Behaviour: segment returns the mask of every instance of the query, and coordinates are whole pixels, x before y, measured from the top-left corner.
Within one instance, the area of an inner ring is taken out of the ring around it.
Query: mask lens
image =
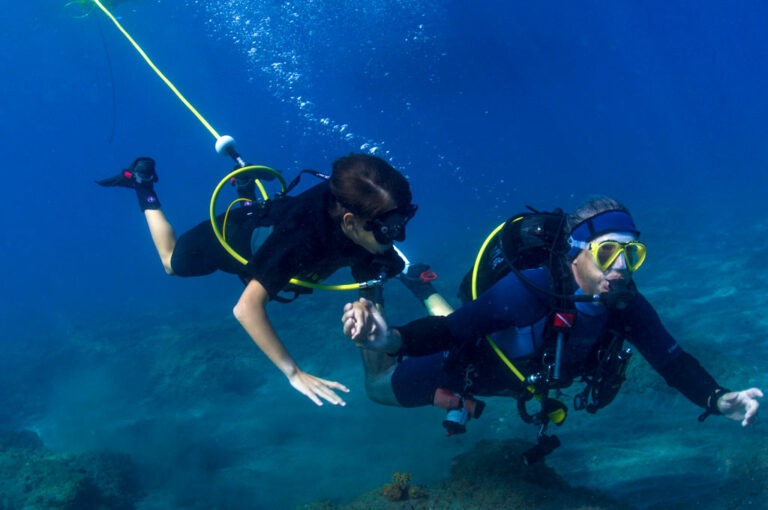
[[[372,231],[375,239],[378,243],[383,245],[390,244],[395,241],[401,241],[405,239],[404,230],[404,225],[390,225],[382,223],[378,223],[373,225]]]
[[[601,271],[605,271],[611,267],[620,254],[624,254],[628,270],[634,272],[641,266],[645,259],[646,255],[646,246],[642,243],[636,241],[632,241],[627,243],[621,243],[617,241],[604,241],[592,249],[592,251],[596,264]]]
[[[595,260],[599,268],[603,271],[610,267],[618,256],[621,250],[621,244],[615,241],[607,241],[599,244],[595,253]]]
[[[375,219],[366,222],[365,229],[371,231],[379,244],[385,245],[390,244],[396,241],[401,242],[405,240],[405,226],[415,213],[417,206],[411,205],[403,209],[397,209],[387,212]]]
[[[624,250],[629,270],[634,272],[636,270],[641,266],[645,259],[646,255],[646,247],[644,244],[637,242],[630,242],[625,245]]]

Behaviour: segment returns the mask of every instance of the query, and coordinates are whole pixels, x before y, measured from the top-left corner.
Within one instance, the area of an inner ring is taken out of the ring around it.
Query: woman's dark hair
[[[333,163],[330,184],[331,191],[336,199],[337,203],[331,210],[331,214],[336,218],[340,217],[345,209],[365,219],[372,219],[390,210],[406,206],[411,203],[412,197],[409,184],[405,177],[384,160],[376,156],[364,154],[353,153],[338,159]]]

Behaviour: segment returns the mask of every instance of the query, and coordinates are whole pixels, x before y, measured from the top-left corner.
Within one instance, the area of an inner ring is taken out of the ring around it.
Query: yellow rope
[[[108,17],[142,57],[150,67],[191,112],[192,112],[208,131],[218,140],[220,136],[217,132],[208,122],[181,93],[166,76],[162,73],[138,44],[122,26],[119,22],[103,4],[98,0],[92,0],[104,13]]]
[[[218,133],[158,68],[144,51],[106,7],[98,0],[92,0],[95,5],[107,16],[147,63],[150,67],[179,99],[197,118],[217,141],[221,138]],[[225,177],[215,189],[210,204],[211,223],[216,236],[226,251],[242,264],[247,264],[247,260],[237,253],[225,240],[225,236],[221,231],[215,221],[214,206],[219,193],[224,184],[239,173],[255,169],[268,171],[274,174],[281,183],[283,190],[285,190],[285,183],[279,173],[267,167],[255,166],[247,166],[236,170]],[[294,278],[290,280],[292,284],[313,289],[332,290],[354,290],[380,283],[376,281],[371,282],[335,285],[327,285],[301,281]],[[256,184],[265,200],[269,197],[266,190],[260,180],[256,179]],[[240,200],[235,200],[227,209],[224,222],[224,227],[232,205]]]

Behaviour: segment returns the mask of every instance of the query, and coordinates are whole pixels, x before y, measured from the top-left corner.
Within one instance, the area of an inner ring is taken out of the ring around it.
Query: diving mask
[[[384,245],[391,244],[396,241],[401,242],[405,240],[405,229],[406,225],[415,214],[418,208],[416,204],[408,204],[408,205],[386,212],[373,219],[366,221],[364,225],[364,229],[373,233],[375,239],[379,244]]]
[[[621,242],[612,240],[608,240],[598,243],[590,243],[589,249],[597,266],[601,271],[605,271],[609,269],[619,256],[623,254],[627,267],[630,272],[636,271],[643,263],[646,257],[646,245],[638,241]]]
[[[630,272],[636,271],[643,263],[646,257],[646,245],[640,242],[635,240],[627,242],[622,242],[614,240],[607,240],[597,243],[590,243],[578,241],[571,239],[570,243],[572,247],[582,249],[588,249],[593,257],[595,263],[600,270],[604,272],[608,270],[614,263],[619,256],[623,254],[627,267]]]
[[[570,247],[569,255],[572,260],[584,249],[589,249],[598,268],[602,271],[607,271],[615,262],[618,257],[623,254],[629,271],[634,272],[641,266],[646,257],[646,246],[635,239],[625,242],[610,239],[597,243],[592,240],[611,233],[626,233],[636,238],[640,234],[628,212],[619,210],[610,210],[599,213],[592,217],[586,219],[574,227],[568,240]]]

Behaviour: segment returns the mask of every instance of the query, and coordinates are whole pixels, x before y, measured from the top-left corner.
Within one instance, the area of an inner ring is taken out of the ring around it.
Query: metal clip
[[[384,282],[382,279],[373,279],[363,282],[359,282],[359,287],[360,289],[364,289],[374,287],[382,286]]]

